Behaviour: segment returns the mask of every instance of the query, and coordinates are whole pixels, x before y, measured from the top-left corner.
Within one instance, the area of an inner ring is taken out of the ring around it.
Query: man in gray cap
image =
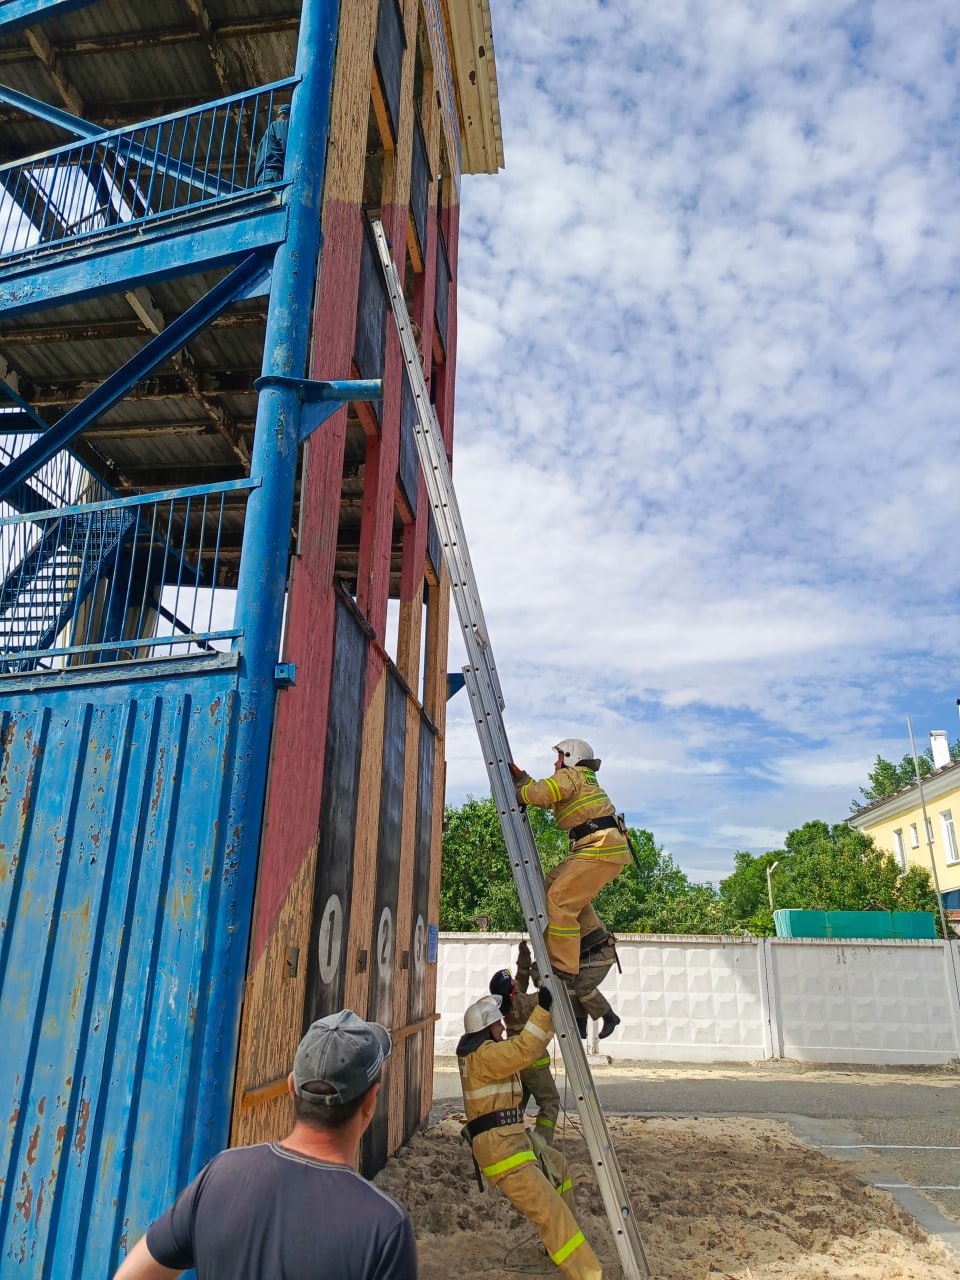
[[[412,1226],[403,1208],[356,1173],[360,1139],[376,1112],[382,1065],[392,1050],[388,1030],[345,1010],[314,1022],[299,1044],[287,1083],[296,1114],[293,1129],[282,1142],[226,1150],[215,1157],[139,1240],[116,1273],[115,1280],[167,1280],[194,1266],[199,1280],[241,1277],[253,1280],[417,1280],[417,1262]]]

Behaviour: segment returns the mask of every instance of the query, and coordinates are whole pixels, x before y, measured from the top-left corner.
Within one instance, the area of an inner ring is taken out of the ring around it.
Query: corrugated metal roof
[[[207,6],[217,51],[222,57],[228,83],[222,83],[213,53],[181,0],[156,0],[148,5],[133,5],[115,0],[101,0],[43,25],[57,63],[55,72],[32,47],[26,31],[0,37],[0,77],[9,87],[111,127],[157,116],[283,78],[293,72],[300,7],[294,0],[212,0]],[[27,155],[64,143],[62,130],[28,119],[21,113],[0,105],[0,161]]]

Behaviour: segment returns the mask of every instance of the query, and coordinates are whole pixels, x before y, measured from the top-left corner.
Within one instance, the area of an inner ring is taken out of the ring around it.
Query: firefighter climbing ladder
[[[545,888],[535,841],[526,815],[519,807],[508,765],[512,758],[501,712],[504,704],[440,429],[430,400],[424,373],[398,275],[381,222],[372,219],[371,224],[399,334],[404,363],[419,413],[414,432],[431,508],[438,530],[469,660],[464,675],[520,899],[543,979],[553,977],[542,941],[546,920]],[[615,1152],[608,1132],[564,983],[557,981],[550,983],[554,996],[553,1019],[566,1069],[575,1094],[590,1155],[626,1280],[640,1280],[651,1272]]]

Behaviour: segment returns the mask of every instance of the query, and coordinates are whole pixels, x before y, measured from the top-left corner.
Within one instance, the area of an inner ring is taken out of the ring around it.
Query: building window
[[[906,859],[902,829],[893,830],[894,850],[895,856],[901,870],[906,870]]]
[[[954,864],[960,861],[953,819],[951,809],[940,812],[940,817],[944,841],[946,861],[949,864]]]
[[[910,847],[916,849],[919,845],[919,840],[917,824],[911,822],[910,827]]]
[[[926,819],[926,832],[928,844],[932,844],[934,839],[933,825],[931,820],[928,816]]]

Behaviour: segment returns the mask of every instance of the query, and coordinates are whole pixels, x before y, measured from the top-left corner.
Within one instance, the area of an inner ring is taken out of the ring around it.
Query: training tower
[[[496,171],[502,162],[489,0],[0,0],[0,1020],[0,1104],[4,1108],[0,1274],[103,1277],[194,1170],[224,1144],[279,1136],[288,1120],[285,1079],[294,1045],[310,1020],[346,1004],[394,1029],[395,1053],[362,1158],[370,1171],[422,1121],[431,1093],[449,581],[413,433],[421,414],[388,300],[371,217],[384,227],[446,455],[452,453],[460,174]],[[266,132],[282,137],[283,105],[290,113],[281,173],[267,164]]]

